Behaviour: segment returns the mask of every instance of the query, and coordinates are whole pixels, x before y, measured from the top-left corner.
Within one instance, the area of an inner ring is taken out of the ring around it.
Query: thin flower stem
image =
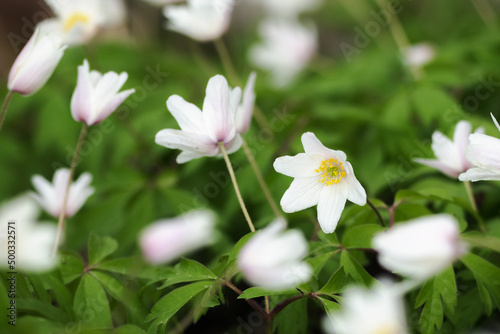
[[[265,310],[258,304],[252,299],[245,299],[247,303],[267,320],[269,319],[269,314],[265,312]],[[234,291],[239,295],[243,293],[240,289],[233,285],[232,282],[228,281],[222,280],[223,284],[230,288],[230,289]]]
[[[66,214],[66,208],[68,203],[69,193],[75,171],[77,163],[81,149],[83,143],[87,132],[88,126],[87,124],[83,123],[80,135],[78,140],[77,145],[71,165],[70,169],[70,173],[64,196],[62,208],[59,217],[56,238],[52,253],[52,257],[56,255],[59,245],[62,233],[64,226]]]
[[[242,86],[242,82],[239,77],[236,70],[233,62],[226,46],[224,42],[221,38],[217,38],[214,42],[216,49],[222,64],[226,73],[229,77],[232,83],[238,86]],[[261,109],[255,106],[253,115],[259,124],[261,128],[269,128],[270,126],[268,121]]]
[[[397,15],[393,15],[389,24],[389,28],[392,36],[400,52],[403,57],[410,44],[409,40],[401,23]],[[423,73],[420,67],[413,66],[409,66],[410,71],[415,80],[417,80],[422,77]],[[388,0],[376,0],[376,1],[381,10],[387,10],[391,5]]]
[[[251,166],[256,176],[260,186],[262,190],[276,217],[283,217],[267,186],[253,155],[246,141],[244,139],[242,146],[244,151]]]
[[[383,227],[387,226],[386,225],[379,211],[378,210],[371,201],[367,198],[367,203],[375,213],[380,222]]]
[[[14,94],[14,92],[9,90],[6,96],[1,110],[0,117],[0,131],[1,131],[6,114],[8,107],[12,98]]]
[[[224,146],[222,142],[219,142],[218,145],[222,153],[228,169],[234,188],[239,202],[244,215],[247,222],[251,231],[251,232],[255,232],[255,228],[248,213],[247,209],[245,205],[238,186],[237,182],[232,165],[230,161]]]
[[[270,312],[270,298],[269,296],[265,296],[265,309],[267,314],[271,313]]]
[[[470,181],[466,181],[464,182],[463,182],[467,192],[467,194],[471,203],[471,205],[473,209],[476,213],[478,213],[478,209],[477,206],[472,189]],[[486,233],[486,229],[482,220],[477,218],[480,230],[484,233]]]
[[[495,23],[497,18],[494,10],[490,4],[487,0],[472,0],[472,2],[476,10],[483,21],[490,28],[495,26]]]

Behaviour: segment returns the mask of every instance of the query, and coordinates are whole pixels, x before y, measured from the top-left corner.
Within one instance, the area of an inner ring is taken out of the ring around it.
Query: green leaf
[[[148,333],[156,333],[158,326],[162,324],[166,324],[180,309],[198,294],[211,286],[210,282],[198,282],[183,286],[172,291],[159,300],[153,307],[150,314],[146,317],[145,322],[154,321],[149,328]]]
[[[89,264],[93,265],[100,262],[105,258],[117,250],[119,244],[115,240],[107,236],[101,237],[93,233],[90,235],[89,246],[88,244],[89,250]]]
[[[347,275],[344,269],[344,267],[340,267],[330,278],[328,281],[317,293],[322,294],[328,294],[328,295],[341,293],[349,285],[353,283],[351,276]]]
[[[236,260],[240,251],[243,247],[255,233],[254,231],[253,233],[249,233],[245,235],[236,243],[231,252],[229,257],[228,262],[230,264]]]
[[[472,253],[467,253],[460,259],[470,271],[471,270],[477,282],[481,298],[485,306],[485,310],[490,314],[494,303],[497,309],[500,309],[500,283],[499,279],[500,275],[500,268],[499,268],[486,260]]]
[[[291,303],[278,313],[274,319],[273,326],[275,332],[277,331],[278,334],[307,334],[308,319],[309,317],[307,309],[307,298],[302,299],[298,300]],[[263,325],[265,320],[261,317]]]
[[[341,308],[340,304],[336,302],[326,298],[319,296],[319,298],[321,302],[322,303],[328,317],[332,320],[334,319],[335,315],[335,313],[341,310]]]
[[[239,297],[238,295],[238,299],[251,299],[264,296],[279,295],[292,294],[296,294],[298,293],[297,289],[288,289],[279,291],[267,290],[257,287],[252,287],[243,291],[243,292]]]
[[[64,284],[68,284],[81,276],[84,270],[84,265],[83,260],[80,256],[75,253],[67,252],[61,252],[59,270],[60,270],[63,281]]]
[[[108,299],[102,286],[95,278],[88,274],[87,274],[82,277],[75,294],[73,308],[76,316],[80,323],[93,328],[112,328],[112,323]]]
[[[355,281],[362,284],[366,286],[370,286],[375,280],[359,263],[348,251],[344,250],[341,253],[341,264],[344,268],[345,272],[351,276]]]
[[[461,239],[471,245],[477,247],[488,248],[500,253],[500,238],[488,236],[484,236],[477,232],[469,232],[461,235]]]
[[[47,275],[45,280],[47,283],[48,289],[50,289],[54,295],[55,299],[57,303],[58,307],[67,312],[70,318],[72,319],[74,318],[73,309],[72,304],[73,306],[73,297],[70,291],[67,286],[63,284],[60,280],[53,275]]]
[[[125,325],[121,326],[113,331],[112,334],[146,334],[146,332],[142,329],[141,328],[134,325],[126,324],[128,325]]]
[[[32,298],[16,298],[17,311],[20,312],[35,313],[40,315],[50,320],[58,322],[66,322],[69,320],[66,314],[60,309],[55,307],[48,302],[44,302],[38,299]]]
[[[334,254],[334,252],[330,252],[315,257],[309,258],[308,257],[305,261],[310,264],[313,270],[313,277],[317,277],[328,261]]]
[[[206,280],[214,280],[218,277],[207,268],[199,262],[192,260],[183,258],[180,263],[175,266],[170,277],[168,277],[164,284],[158,289],[162,289],[177,283],[190,282]]]
[[[346,248],[372,248],[371,241],[374,235],[384,230],[383,226],[372,224],[367,224],[365,225],[359,225],[348,229],[344,235],[342,241],[342,245]]]
[[[126,275],[151,280],[149,283],[167,279],[172,272],[172,268],[167,266],[152,266],[145,263],[143,259],[139,257],[129,257],[127,258],[122,258],[112,259],[108,261],[102,262],[96,265],[95,268],[123,275]]]
[[[424,305],[419,322],[420,327],[423,333],[433,333],[436,326],[439,330],[442,327],[444,315],[443,304],[452,315],[457,304],[457,290],[453,268],[451,265],[447,269],[432,279],[427,281],[416,298],[415,309]]]

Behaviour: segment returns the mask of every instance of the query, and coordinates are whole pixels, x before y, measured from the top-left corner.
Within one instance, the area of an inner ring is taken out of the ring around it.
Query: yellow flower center
[[[69,31],[73,29],[76,25],[81,24],[87,24],[90,20],[89,16],[85,14],[78,12],[72,14],[65,22],[64,26],[64,30],[68,32]]]
[[[346,176],[346,173],[342,163],[335,159],[330,158],[321,162],[321,164],[318,169],[314,170],[318,173],[320,173],[321,178],[318,182],[324,183],[328,186],[334,184],[336,184],[340,182],[342,178]]]

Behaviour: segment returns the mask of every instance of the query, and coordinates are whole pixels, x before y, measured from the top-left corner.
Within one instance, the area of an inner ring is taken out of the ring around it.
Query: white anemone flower
[[[291,230],[285,231],[286,223],[281,217],[264,229],[257,232],[243,247],[238,256],[238,265],[241,271],[248,282],[256,286],[271,290],[282,290],[295,287],[300,284],[309,280],[312,274],[312,270],[309,264],[301,260],[307,255],[308,249],[308,245],[302,233],[297,230]]]
[[[18,56],[10,71],[8,81],[8,87],[10,91],[16,92],[26,96],[33,94],[39,90],[49,79],[63,56],[66,47],[62,46],[62,38],[56,34],[48,34],[36,29],[33,35]]]
[[[273,17],[265,20],[259,25],[259,30],[263,40],[262,44],[254,46],[250,51],[250,61],[257,67],[270,72],[275,86],[278,87],[283,87],[289,84],[306,66],[315,54],[317,49],[317,31],[314,25],[310,23],[303,25],[295,19],[286,19]]]
[[[476,133],[469,136],[470,144],[467,148],[466,154],[467,158],[472,164],[474,166],[459,176],[459,181],[474,181],[472,182],[483,180],[500,180],[500,139],[480,133]],[[498,130],[500,131],[500,126],[494,116],[490,114]]]
[[[388,230],[377,234],[372,240],[373,248],[380,253],[378,258],[381,265],[394,272],[418,280],[424,280],[438,273],[454,262],[460,256],[466,252],[467,247],[459,238],[459,225],[455,218],[445,214],[417,218],[407,222],[399,224]]]
[[[163,129],[156,134],[156,143],[169,148],[182,150],[177,159],[177,163],[181,164],[204,156],[221,156],[220,148],[217,144],[222,143],[228,154],[233,153],[241,147],[242,139],[235,126],[235,117],[241,98],[241,88],[230,89],[226,79],[220,75],[216,75],[209,80],[206,90],[206,95],[203,106],[203,112],[196,106],[187,102],[181,97],[177,95],[170,96],[167,102],[167,107],[180,126],[181,130],[171,129]]]
[[[211,41],[219,38],[225,33],[229,26],[232,12],[234,5],[234,0],[187,0],[187,5],[168,5],[164,7],[163,12],[164,16],[169,20],[167,28],[171,30],[176,31],[196,40],[204,42]]]
[[[426,43],[420,43],[411,46],[406,49],[404,53],[404,59],[408,65],[413,66],[418,68],[423,66],[432,61],[435,57],[435,50],[430,44]]]
[[[327,333],[336,334],[404,334],[409,333],[406,322],[403,299],[400,290],[394,284],[388,285],[379,283],[369,290],[359,287],[352,287],[346,290],[342,299],[341,310],[330,315],[324,322],[324,328]]]
[[[273,166],[277,172],[294,178],[289,188],[283,196],[280,203],[283,210],[288,213],[299,211],[317,205],[318,221],[324,233],[331,233],[335,230],[347,200],[361,206],[366,204],[367,197],[365,190],[356,178],[351,165],[346,159],[346,154],[342,151],[337,151],[326,148],[312,132],[302,134],[302,142],[305,153],[300,153],[294,156],[284,156],[276,159]]]
[[[434,131],[432,138],[432,149],[437,159],[422,159],[420,158],[414,159],[414,161],[433,168],[437,169],[443,173],[453,178],[457,178],[462,173],[468,170],[472,165],[466,158],[466,148],[469,144],[469,137],[472,127],[470,123],[466,121],[461,121],[456,124],[453,140],[451,140],[439,131]],[[475,133],[480,133],[485,130],[482,128],[478,128]]]
[[[193,210],[175,218],[160,220],[153,223],[145,228],[141,233],[139,242],[144,257],[149,263],[158,264],[172,261],[186,253],[207,245],[213,241],[214,237],[214,230],[215,218],[212,212],[205,210]]]
[[[32,177],[32,182],[38,193],[32,193],[35,200],[52,216],[58,218],[61,212],[68,182],[70,175],[70,169],[62,168],[56,171],[53,178],[52,184],[40,175],[36,175]],[[71,184],[66,209],[66,217],[71,217],[81,208],[89,196],[91,196],[94,192],[94,188],[90,187],[92,177],[90,173],[83,173],[78,180],[76,180]]]
[[[39,212],[39,208],[36,202],[30,195],[26,194],[15,198],[7,202],[0,206],[0,220],[2,227],[0,230],[0,266],[7,268],[7,271],[17,271],[18,269],[37,272],[50,270],[57,265],[57,258],[52,256],[52,248],[55,242],[57,230],[55,224],[39,223],[36,222]],[[15,246],[15,252],[9,252],[9,246]]]
[[[128,78],[128,74],[125,72],[118,74],[112,71],[102,74],[96,70],[90,71],[88,60],[84,60],[84,64],[78,67],[78,75],[77,84],[71,100],[71,111],[74,119],[85,123],[89,126],[97,124],[106,118],[129,96],[135,92],[135,89],[130,89],[120,92],[120,90]]]

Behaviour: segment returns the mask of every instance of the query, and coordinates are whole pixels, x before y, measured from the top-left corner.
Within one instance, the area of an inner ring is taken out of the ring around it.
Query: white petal
[[[434,131],[432,138],[432,149],[437,159],[443,163],[459,171],[462,169],[462,160],[459,156],[459,152],[453,142],[439,131]]]
[[[94,110],[93,87],[90,78],[90,71],[88,61],[84,60],[84,64],[78,67],[78,73],[77,84],[72,97],[71,104],[71,110],[73,118],[77,121],[84,122],[88,124],[92,121],[92,110]]]
[[[474,182],[484,180],[500,180],[500,171],[498,170],[488,169],[486,168],[476,167],[468,170],[466,172],[459,175],[459,180],[462,181],[470,181]]]
[[[237,130],[240,133],[244,133],[248,130],[253,112],[255,101],[255,94],[254,89],[256,78],[256,72],[252,72],[249,77],[244,90],[242,103],[237,110],[235,118]]]
[[[181,129],[185,131],[195,133],[202,134],[206,133],[206,131],[202,113],[200,109],[193,104],[187,102],[181,97],[177,95],[173,95],[168,98],[167,103],[167,107],[170,112],[174,117],[178,123]]]
[[[302,138],[301,138],[305,153],[310,154],[319,154],[324,156],[328,158],[333,157],[337,158],[343,161],[347,160],[346,159],[346,154],[342,151],[337,151],[329,149],[323,145],[315,135],[315,134],[311,132],[307,132],[302,135]]]
[[[203,115],[208,133],[215,142],[224,142],[232,140],[236,132],[234,124],[234,113],[231,109],[230,102],[230,93],[227,81],[222,75],[216,75],[209,80],[206,91],[206,95],[203,106]]]
[[[292,182],[290,186],[284,194],[280,202],[280,204],[284,212],[290,213],[300,211],[315,205],[318,204],[322,188],[326,186],[322,183],[318,182],[318,178],[295,178]]]
[[[288,156],[278,157],[275,161],[273,165],[274,169],[279,173],[292,177],[314,177],[319,175],[316,171],[320,165],[322,161],[325,160],[324,157],[318,154],[312,154],[300,153],[294,156]]]
[[[352,202],[356,204],[361,206],[365,205],[367,201],[367,197],[366,192],[364,188],[356,178],[354,174],[353,169],[350,163],[346,161],[345,165],[347,168],[348,174],[345,179],[340,182],[346,182],[346,187],[348,191],[347,195],[347,199]]]
[[[340,183],[328,186],[325,186],[321,192],[319,199],[317,208],[318,214],[318,221],[323,232],[326,233],[333,233],[336,228],[347,199],[348,191],[344,182],[338,182]]]
[[[185,150],[205,156],[215,156],[218,152],[218,148],[216,144],[211,141],[211,139],[203,135],[191,133],[173,129],[165,129],[160,131],[156,135],[155,142],[160,145],[164,146],[168,148]]]
[[[433,159],[427,159],[415,158],[414,161],[432,168],[436,169],[449,176],[455,178],[459,175],[460,171],[459,171],[440,161]]]
[[[492,113],[490,113],[490,114],[495,125],[500,132],[500,126],[498,122],[495,117],[494,117]]]
[[[471,134],[472,128],[471,124],[466,121],[461,121],[457,123],[455,128],[453,140],[460,159],[461,165],[460,172],[464,172],[469,164],[465,156],[466,150],[467,145],[469,145],[469,135]]]

